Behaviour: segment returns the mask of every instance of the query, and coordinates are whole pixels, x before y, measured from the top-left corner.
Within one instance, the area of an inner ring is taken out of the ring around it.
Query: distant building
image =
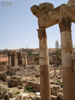
[[[0,57],[0,71],[6,71],[7,70],[8,62],[8,57]]]

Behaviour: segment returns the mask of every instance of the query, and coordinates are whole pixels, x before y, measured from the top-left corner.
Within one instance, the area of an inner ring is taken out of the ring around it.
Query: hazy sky
[[[31,48],[38,48],[39,46],[39,42],[37,30],[38,28],[38,24],[37,20],[38,21],[36,17],[34,16],[30,10],[30,7],[34,5],[38,5],[43,2],[49,2],[53,4],[55,8],[60,5],[64,3],[66,3],[69,1],[67,0],[43,0],[45,1],[39,0],[14,0],[14,5],[12,6],[0,6],[0,49],[7,49],[5,48],[11,49],[26,48],[26,47]],[[51,48],[55,47],[55,41],[58,40],[60,44],[60,33],[58,24],[56,25],[51,27],[47,29],[46,30],[47,33],[48,47]],[[75,43],[75,39],[74,41],[75,33],[74,35],[75,31],[75,24],[72,24],[72,29],[71,27],[73,40],[73,46]]]

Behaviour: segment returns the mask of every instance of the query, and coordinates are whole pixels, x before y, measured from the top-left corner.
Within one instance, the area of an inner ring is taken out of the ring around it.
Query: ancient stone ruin
[[[16,52],[12,51],[14,52],[8,52],[9,59],[8,60],[8,67],[12,67],[10,66],[14,67],[23,66],[27,66],[27,61],[26,54],[22,54],[21,52]]]
[[[61,37],[61,45],[62,61],[62,66],[61,70],[62,68],[63,82],[63,96],[64,94],[63,99],[66,100],[75,100],[75,72],[73,57],[72,53],[73,51],[72,43],[71,30],[71,22],[75,23],[75,0],[69,0],[68,4],[63,4],[56,8],[54,8],[53,4],[49,3],[43,3],[38,6],[36,5],[32,6],[31,9],[32,13],[38,18],[38,23],[39,29],[37,30],[38,32],[39,41],[40,57],[40,62],[39,60],[40,68],[40,86],[41,96],[41,100],[51,100],[50,90],[50,86],[49,69],[49,61],[48,54],[47,41],[46,28],[50,27],[56,24],[59,24],[60,31]]]

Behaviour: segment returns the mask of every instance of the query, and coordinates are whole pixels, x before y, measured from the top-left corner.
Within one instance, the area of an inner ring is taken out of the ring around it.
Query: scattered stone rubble
[[[38,83],[33,82],[29,81],[28,80],[25,84],[25,88],[28,86],[32,86],[33,87],[33,91],[38,92],[40,92],[40,84]]]
[[[1,92],[0,99],[5,98],[5,100],[41,100],[40,97],[41,99],[40,92],[40,75],[38,72],[36,75],[36,72],[34,76],[32,73],[32,77],[31,75],[29,79],[29,75],[28,73],[28,77],[22,76],[17,76],[19,75],[15,76],[17,75],[13,76],[14,75],[10,76],[10,77],[8,80],[6,76],[6,81],[8,85],[8,86],[9,87],[5,88],[1,86],[1,88],[2,90],[0,91],[4,91],[4,95],[3,92]],[[51,79],[50,83],[51,85],[50,84],[51,88],[51,100],[63,100],[63,95],[62,91],[63,91],[60,85],[62,81],[61,80],[62,77],[57,73],[55,73],[59,75],[56,75],[56,77],[53,76]],[[24,90],[29,86],[32,86],[32,88],[34,92],[31,92],[32,93],[34,93],[34,95],[30,94],[30,93],[29,91],[27,94]],[[19,92],[20,90],[20,94],[15,95],[13,90],[11,89],[16,87],[18,90]],[[31,68],[33,70],[35,70],[32,66]],[[19,70],[24,70],[24,68],[23,68]],[[21,78],[24,77],[25,77],[25,79]],[[31,69],[29,68],[26,69],[27,72],[27,69]],[[7,90],[10,89],[10,91]],[[4,75],[3,73],[2,75]],[[57,81],[58,79],[58,83]]]
[[[18,87],[19,85],[22,86],[23,82],[20,77],[16,76],[12,77],[8,82],[8,86],[11,87]]]
[[[6,75],[7,77],[6,73],[2,72],[0,72],[0,79],[4,81],[6,81]]]
[[[17,68],[19,67],[13,67],[9,68],[8,72],[0,72],[0,80],[1,78],[0,83],[4,84],[3,85],[3,87],[1,84],[0,89],[0,100],[2,99],[2,100],[6,99],[4,100],[40,100],[41,96],[40,95],[40,75],[39,73],[40,69],[35,67],[36,66],[27,66],[29,67],[24,68],[26,67]],[[50,77],[52,75],[50,83],[51,85],[51,100],[63,100],[62,88],[60,87],[62,75],[58,74],[58,72],[57,71],[55,72],[54,69],[53,65],[52,68],[50,65],[50,71],[54,71],[52,73],[50,73]],[[32,93],[34,93],[34,95],[30,94],[31,93],[30,92],[26,93],[24,90],[29,86],[32,86],[32,88],[34,92],[31,92]],[[19,92],[20,90],[20,94],[15,95],[14,90],[13,92],[12,87],[13,89],[17,88],[18,90]],[[54,72],[55,73],[57,74],[54,77]],[[60,69],[56,68],[56,70],[58,70]],[[58,82],[55,80],[59,80],[59,82]],[[8,91],[9,90],[11,91]]]
[[[0,99],[4,98],[5,94],[6,94],[6,88],[5,88],[2,86],[0,86]]]
[[[8,69],[6,73],[7,74],[11,76],[17,74],[15,73],[21,69],[18,67],[8,67]]]

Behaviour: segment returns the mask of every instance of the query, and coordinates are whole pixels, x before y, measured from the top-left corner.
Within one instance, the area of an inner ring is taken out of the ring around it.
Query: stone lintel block
[[[38,6],[35,5],[31,7],[31,10],[33,14],[37,17],[38,17],[38,23],[39,27],[42,27],[47,28],[51,26],[59,23],[59,19],[60,19],[65,16],[69,16],[71,18],[71,22],[75,23],[75,6],[71,6],[67,4],[63,4],[59,6],[56,8],[55,9],[51,3],[43,3]]]
[[[34,4],[31,8],[32,13],[37,17],[38,17],[45,13],[54,9],[54,8],[53,4],[49,3],[43,3],[39,4],[39,6],[35,5]]]

